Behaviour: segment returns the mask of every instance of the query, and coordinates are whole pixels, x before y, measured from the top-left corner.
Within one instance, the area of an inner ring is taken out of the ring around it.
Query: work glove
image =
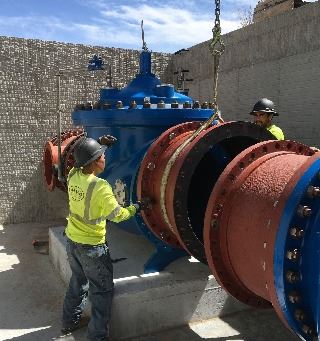
[[[108,147],[109,148],[118,141],[117,140],[115,137],[114,137],[110,135],[104,135],[100,137],[99,137],[97,141],[102,145],[104,145]]]
[[[140,213],[142,209],[142,205],[140,201],[138,201],[132,205],[136,208],[136,213]]]
[[[138,201],[132,205],[136,208],[137,213],[138,213],[150,207],[150,200],[148,199],[143,199],[140,201]]]

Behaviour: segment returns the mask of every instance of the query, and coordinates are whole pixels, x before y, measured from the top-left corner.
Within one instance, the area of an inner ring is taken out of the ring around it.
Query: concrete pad
[[[208,266],[204,265],[189,257],[181,258],[170,264],[165,270],[159,273],[143,275],[143,266],[154,250],[152,245],[142,236],[131,234],[111,225],[108,229],[108,242],[111,252],[111,257],[115,259],[123,257],[127,259],[114,264],[114,272],[115,292],[113,304],[111,327],[111,335],[117,339],[133,337],[183,325],[210,319],[217,316],[228,314],[249,308],[226,294],[211,274]],[[71,274],[65,250],[66,239],[63,235],[64,227],[56,227],[49,230],[50,249],[50,256],[54,265],[59,272],[63,280],[68,283]]]
[[[46,223],[31,223],[0,226],[0,341],[10,340],[23,341],[46,341],[50,340],[69,341],[86,341],[86,328],[81,329],[66,337],[60,337],[62,305],[66,287],[55,270],[48,256],[44,253],[38,253],[33,249],[32,242],[33,238],[48,239],[48,226],[58,226],[57,222]],[[202,340],[215,341],[296,341],[300,340],[285,328],[272,310],[261,310],[249,309],[238,313],[167,330],[163,330],[132,338],[125,339],[128,341],[198,341]],[[172,307],[167,307],[168,311]]]

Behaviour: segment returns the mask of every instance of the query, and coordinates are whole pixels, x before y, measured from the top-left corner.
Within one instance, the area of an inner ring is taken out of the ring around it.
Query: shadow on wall
[[[16,189],[8,193],[8,201],[13,203],[12,208],[4,218],[2,223],[7,224],[27,222],[42,222],[59,219],[62,219],[68,215],[68,203],[67,194],[57,189],[52,192],[48,191],[44,183],[44,178],[42,166],[42,162],[40,162],[30,178],[26,178],[27,175],[23,174],[23,178],[19,175],[20,179],[16,183]],[[14,197],[17,195],[18,193],[18,197]]]

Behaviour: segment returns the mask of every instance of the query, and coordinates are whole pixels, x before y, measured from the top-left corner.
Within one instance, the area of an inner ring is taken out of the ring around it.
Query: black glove
[[[115,137],[114,137],[110,135],[104,135],[100,137],[99,137],[97,141],[102,145],[106,145],[109,148],[118,141],[117,140]]]
[[[138,214],[139,212],[144,210],[147,209],[151,208],[151,202],[150,198],[144,198],[140,201],[138,201],[132,205],[136,206],[135,207],[137,211]]]
[[[136,208],[136,213],[137,213],[141,212],[142,208],[141,202],[139,201],[138,201],[132,205]]]

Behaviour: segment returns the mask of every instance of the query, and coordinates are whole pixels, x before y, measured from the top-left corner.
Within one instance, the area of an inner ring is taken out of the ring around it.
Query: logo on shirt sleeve
[[[84,192],[80,187],[72,185],[73,186],[70,186],[68,190],[70,198],[74,201],[80,201],[84,199]]]

